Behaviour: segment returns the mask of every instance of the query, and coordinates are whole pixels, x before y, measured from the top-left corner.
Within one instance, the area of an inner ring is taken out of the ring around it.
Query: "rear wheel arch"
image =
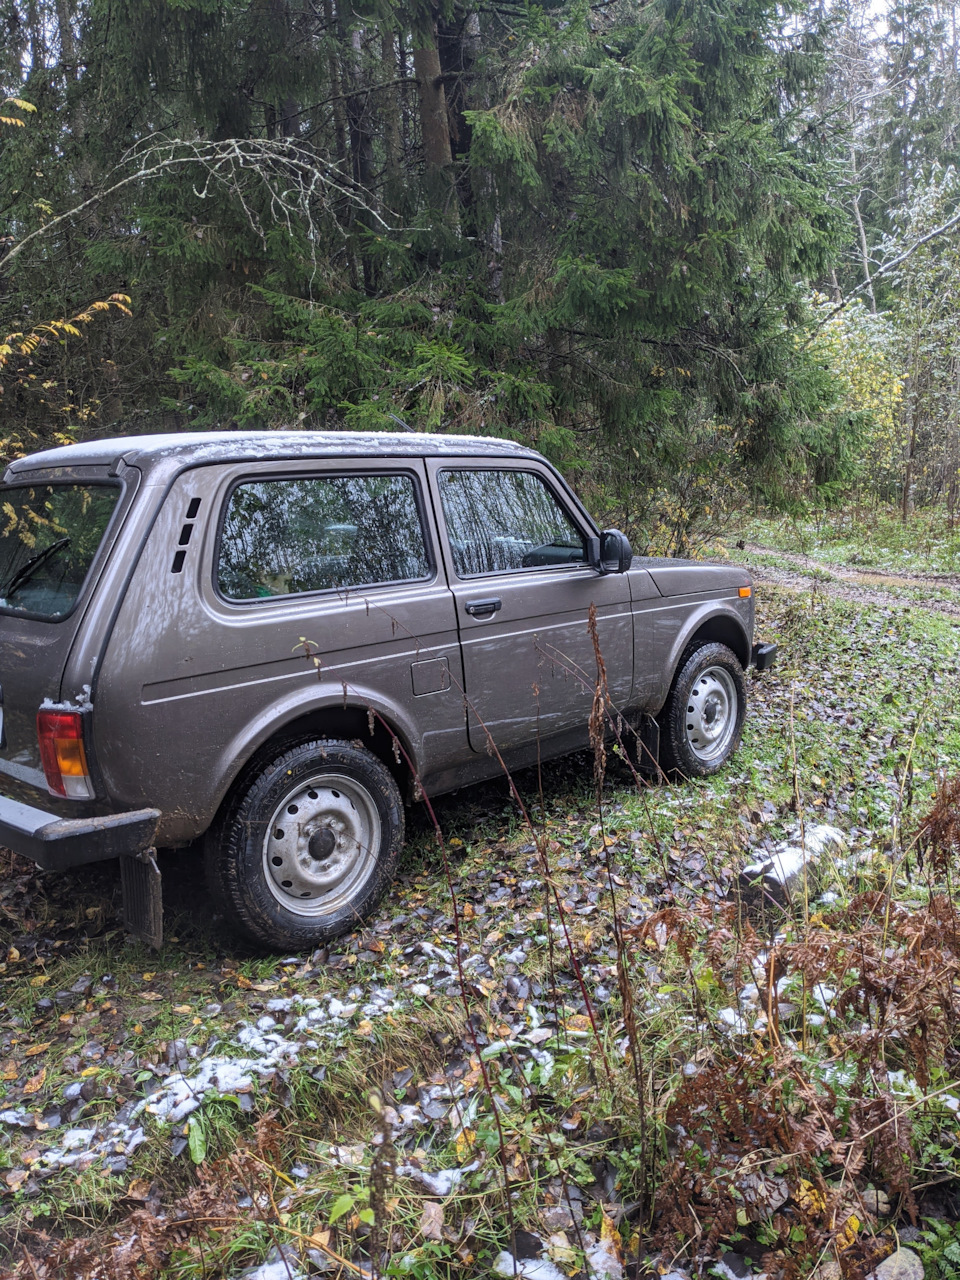
[[[416,790],[416,759],[412,745],[402,729],[376,709],[351,703],[341,704],[315,707],[291,717],[248,751],[225,790],[218,808],[218,813],[237,790],[245,787],[267,762],[302,742],[322,739],[353,741],[362,746],[381,762],[393,777],[402,795],[412,797]]]

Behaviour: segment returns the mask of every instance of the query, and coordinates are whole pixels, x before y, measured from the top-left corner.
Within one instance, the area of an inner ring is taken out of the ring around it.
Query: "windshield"
[[[120,494],[120,486],[99,483],[22,486],[0,490],[0,608],[53,620],[67,616],[74,606]]]

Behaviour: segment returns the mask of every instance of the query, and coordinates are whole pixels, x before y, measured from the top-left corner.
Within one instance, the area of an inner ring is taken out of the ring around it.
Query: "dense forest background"
[[[750,497],[787,506],[845,498],[898,503],[907,519],[917,504],[943,503],[952,526],[960,497],[960,176],[960,78],[957,4],[911,1],[772,4],[767,0],[484,0],[0,0],[0,324],[0,450],[9,457],[60,439],[205,426],[391,428],[394,413],[422,429],[509,435],[542,449],[584,488],[597,511],[627,528],[638,544],[676,553]]]

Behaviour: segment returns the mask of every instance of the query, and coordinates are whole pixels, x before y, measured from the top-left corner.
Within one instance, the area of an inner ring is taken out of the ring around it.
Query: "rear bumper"
[[[135,855],[154,845],[160,818],[160,810],[149,809],[70,820],[0,795],[0,844],[50,870],[60,870],[126,855]]]
[[[755,644],[752,649],[751,664],[758,671],[763,671],[771,668],[774,664],[776,657],[778,645],[771,643]]]

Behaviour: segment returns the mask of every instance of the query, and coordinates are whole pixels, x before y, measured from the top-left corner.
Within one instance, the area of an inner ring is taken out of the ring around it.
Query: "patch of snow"
[[[565,1275],[552,1262],[542,1259],[517,1259],[508,1251],[504,1250],[495,1259],[492,1268],[494,1274],[506,1280],[510,1280],[514,1277],[521,1277],[525,1280],[566,1280]]]
[[[441,1170],[435,1173],[430,1173],[412,1164],[398,1164],[396,1171],[398,1175],[408,1177],[420,1183],[430,1194],[442,1197],[448,1196],[459,1184],[467,1173],[472,1172],[479,1167],[479,1161],[475,1160],[469,1164],[458,1169]]]

